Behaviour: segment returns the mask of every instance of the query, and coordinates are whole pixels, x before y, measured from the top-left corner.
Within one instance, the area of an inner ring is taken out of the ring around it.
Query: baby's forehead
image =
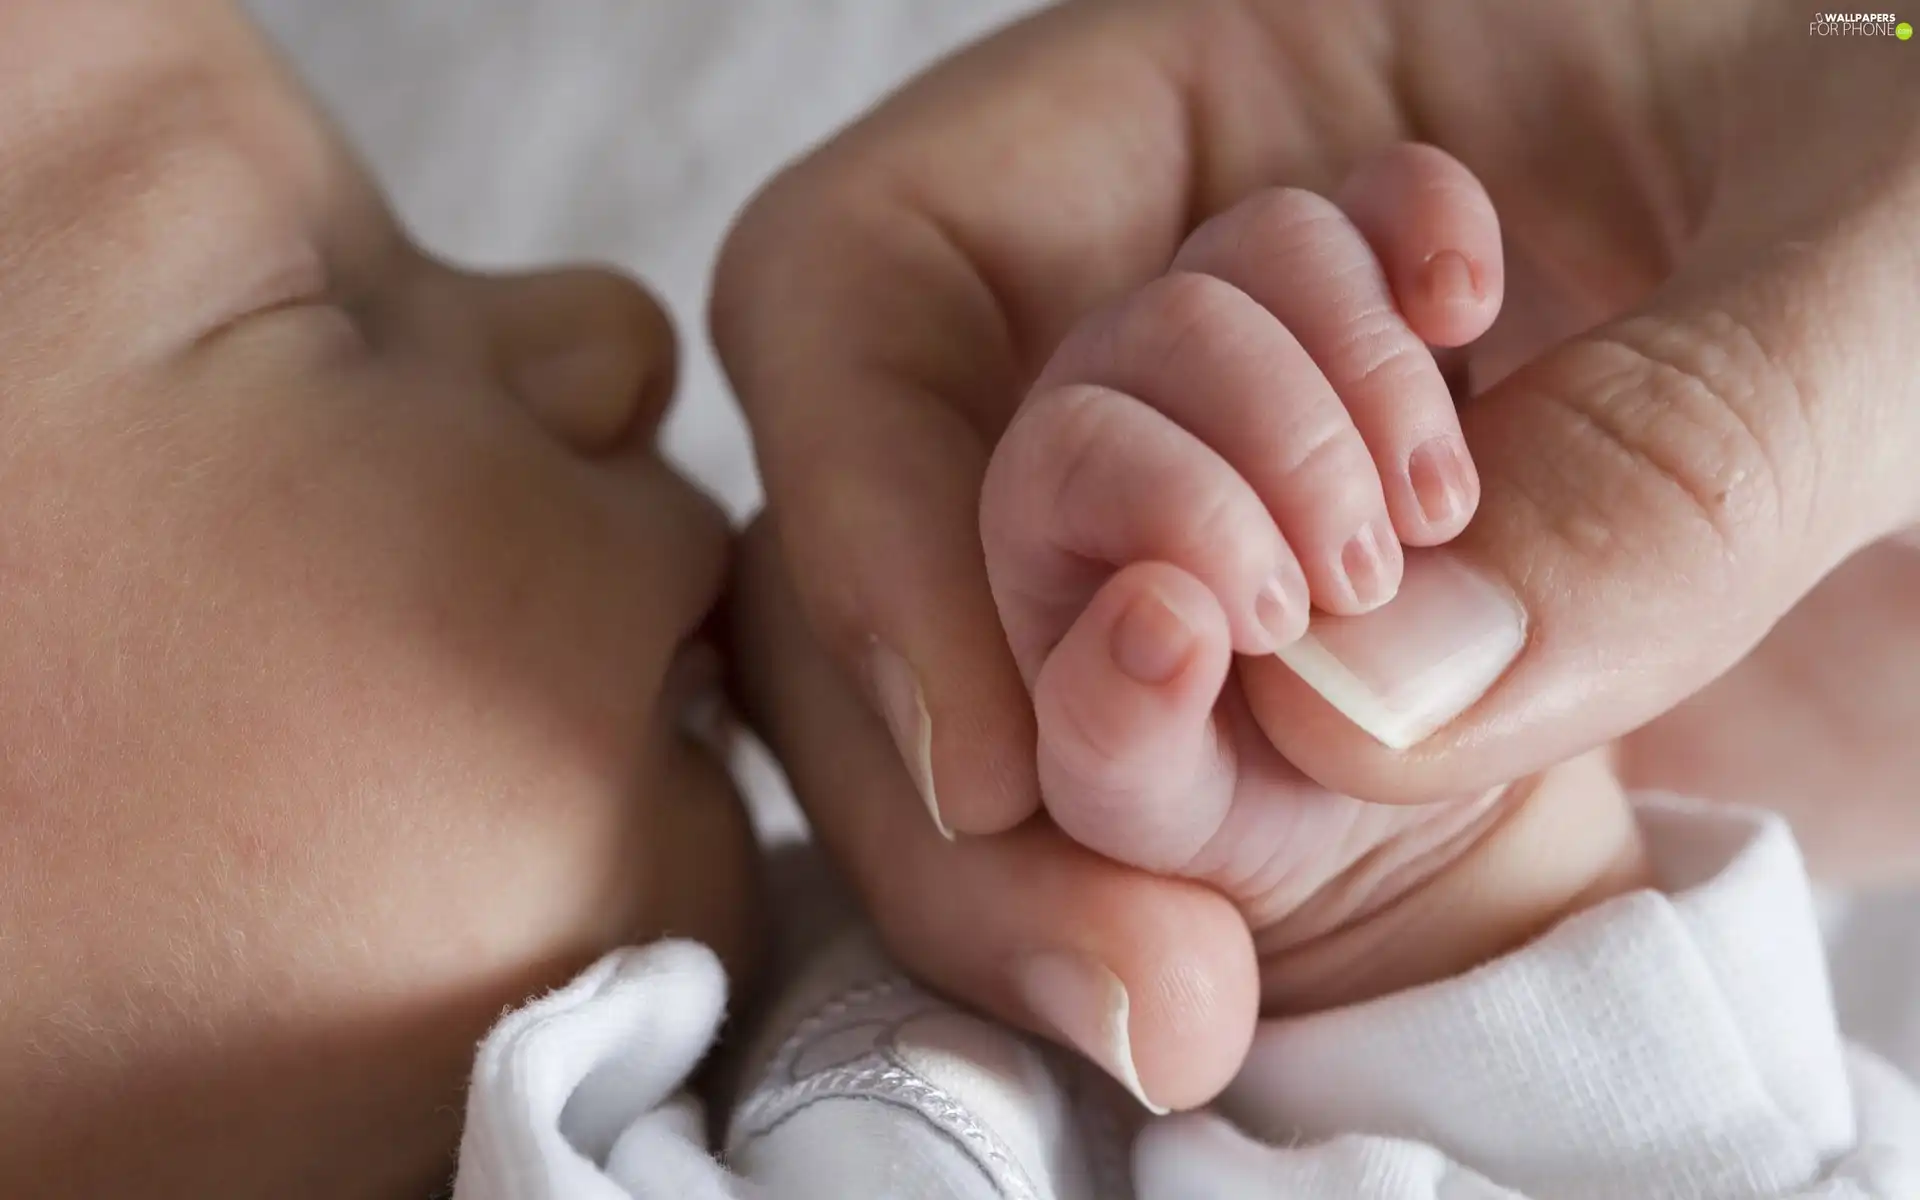
[[[111,26],[92,9],[35,2],[0,15],[0,262],[0,324],[13,348],[12,362],[91,355],[126,363],[163,355],[244,312],[325,285],[327,225],[345,210],[339,196],[359,189],[355,171],[296,87],[262,53],[211,47],[201,20],[197,36],[170,30],[171,6],[115,6]]]

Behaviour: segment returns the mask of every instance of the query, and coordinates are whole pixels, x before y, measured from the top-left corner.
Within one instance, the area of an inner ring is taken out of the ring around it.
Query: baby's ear
[[[581,455],[610,455],[632,444],[650,442],[672,398],[676,373],[676,340],[671,321],[657,300],[635,281],[606,269],[575,268],[506,277],[453,274],[452,288],[477,325],[492,366],[550,434]]]

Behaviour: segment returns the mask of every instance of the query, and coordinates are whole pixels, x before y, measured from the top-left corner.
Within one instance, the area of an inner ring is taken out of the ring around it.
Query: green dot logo
[[[1913,27],[1910,23],[1902,21],[1895,27],[1895,36],[1902,41],[1908,41],[1913,35]]]

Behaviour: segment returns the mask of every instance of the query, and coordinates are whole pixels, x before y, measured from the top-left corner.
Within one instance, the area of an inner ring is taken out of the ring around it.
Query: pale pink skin
[[[1261,191],[1198,228],[1163,275],[1091,314],[1066,336],[996,448],[983,485],[981,531],[994,598],[1037,711],[1041,792],[1052,821],[1085,846],[1127,863],[1217,883],[1245,907],[1256,931],[1292,913],[1340,853],[1410,829],[1459,828],[1454,809],[1366,810],[1312,785],[1277,752],[1248,708],[1240,673],[1284,670],[1268,656],[1304,633],[1310,610],[1355,615],[1389,599],[1402,571],[1401,546],[1438,546],[1464,529],[1479,497],[1471,466],[1437,521],[1426,514],[1408,461],[1415,448],[1446,438],[1467,462],[1454,400],[1435,350],[1473,342],[1497,317],[1504,285],[1499,226],[1489,198],[1465,166],[1433,147],[1405,143],[1366,161],[1331,200],[1298,190]],[[1364,527],[1379,528],[1384,572],[1376,595],[1358,596],[1341,569],[1342,548]],[[1453,254],[1470,275],[1435,279],[1428,266]]]
[[[1351,167],[1415,134],[1470,164],[1498,206],[1507,261],[1502,318],[1465,353],[1475,396],[1462,412],[1483,494],[1467,531],[1419,559],[1467,564],[1510,590],[1526,617],[1524,648],[1487,692],[1408,750],[1373,735],[1286,667],[1239,672],[1263,731],[1310,778],[1382,805],[1442,802],[1536,773],[1614,740],[1632,782],[1801,807],[1836,869],[1909,879],[1914,869],[1914,546],[1877,542],[1919,520],[1920,386],[1910,358],[1920,152],[1911,135],[1920,89],[1906,46],[1838,47],[1771,2],[1606,7],[1572,0],[1513,0],[1462,7],[1414,3],[1144,0],[1058,5],[946,62],[768,186],[731,235],[715,279],[712,332],[757,437],[770,518],[747,542],[748,690],[820,837],[861,891],[891,952],[943,989],[1013,1022],[1045,1029],[1009,978],[1022,954],[1067,950],[1098,961],[1128,986],[1133,1051],[1146,1092],[1172,1107],[1205,1102],[1238,1070],[1266,980],[1241,908],[1208,884],[1124,868],[1041,820],[1032,686],[1048,640],[1013,655],[981,554],[981,482],[990,457],[1033,382],[1085,316],[1164,273],[1197,223],[1280,183],[1340,200]],[[929,719],[905,755],[864,678],[876,643],[910,667]],[[1216,600],[1211,579],[1186,573],[1222,628],[1246,635],[1252,588]],[[1064,637],[1112,568],[1103,562],[1061,596],[1051,637]],[[1210,710],[1205,683],[1169,730],[1191,744]],[[1219,824],[1232,796],[1219,787],[1182,851]],[[932,780],[947,841],[916,781]],[[1261,838],[1246,839],[1253,864],[1276,862]]]

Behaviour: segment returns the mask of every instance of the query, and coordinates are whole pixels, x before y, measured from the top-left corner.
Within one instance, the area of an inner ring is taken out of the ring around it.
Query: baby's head
[[[0,849],[0,1129],[0,1193],[46,1194],[15,1153],[56,1158],[75,1193],[141,1177],[141,1195],[259,1194],[285,1181],[291,1154],[315,1196],[385,1194],[446,1166],[473,1041],[498,1012],[612,945],[674,931],[737,949],[745,926],[751,844],[725,774],[679,730],[678,689],[693,683],[685,654],[723,582],[724,517],[663,465],[651,443],[672,382],[671,336],[658,307],[631,283],[589,271],[510,280],[466,276],[427,259],[406,240],[363,175],[239,22],[217,4],[151,6],[36,0],[0,12],[0,567],[0,789],[9,829]]]

